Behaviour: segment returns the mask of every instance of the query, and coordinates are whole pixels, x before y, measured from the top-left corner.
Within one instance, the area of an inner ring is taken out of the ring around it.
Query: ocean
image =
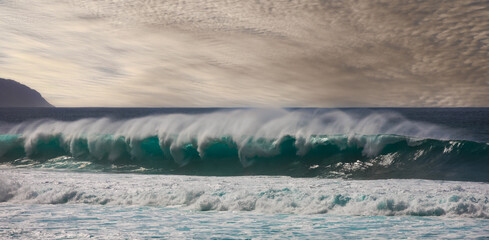
[[[333,239],[343,238],[390,239],[422,238],[447,239],[489,239],[489,108],[355,108],[333,109],[299,108],[277,109],[162,108],[0,108],[0,239],[141,239],[156,238],[179,239]]]

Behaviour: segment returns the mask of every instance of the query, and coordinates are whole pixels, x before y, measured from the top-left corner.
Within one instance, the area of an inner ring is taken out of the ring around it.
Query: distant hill
[[[43,98],[40,93],[22,84],[12,80],[0,78],[0,107],[54,107]]]

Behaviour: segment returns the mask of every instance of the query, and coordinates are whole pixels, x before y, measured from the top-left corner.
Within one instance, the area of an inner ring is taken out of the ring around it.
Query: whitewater
[[[3,110],[0,120],[0,238],[101,238],[105,239],[162,237],[167,238],[258,238],[305,238],[312,239],[360,237],[365,238],[477,238],[489,236],[489,117],[488,109],[174,109],[85,109]]]

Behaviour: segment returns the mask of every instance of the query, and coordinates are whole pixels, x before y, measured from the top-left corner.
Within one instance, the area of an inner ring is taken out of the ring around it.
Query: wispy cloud
[[[56,106],[320,106],[325,107],[348,106],[489,106],[489,3],[485,1],[274,1],[134,1],[92,0],[54,1],[48,4],[39,0],[18,0],[14,1],[0,1],[0,70],[2,77],[15,79],[38,90]]]

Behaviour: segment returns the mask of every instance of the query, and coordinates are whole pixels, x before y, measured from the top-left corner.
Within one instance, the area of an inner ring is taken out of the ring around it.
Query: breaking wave
[[[277,110],[238,110],[194,115],[176,114],[153,116],[126,120],[100,119],[84,119],[72,122],[56,121],[48,119],[22,123],[11,127],[0,138],[0,161],[18,166],[27,166],[106,171],[138,171],[150,173],[168,173],[206,175],[285,175],[301,177],[339,177],[368,179],[385,178],[417,178],[480,181],[489,181],[489,147],[487,143],[465,140],[455,131],[426,123],[410,121],[395,113],[373,113],[362,116],[354,115],[339,111],[332,111],[324,113]]]

